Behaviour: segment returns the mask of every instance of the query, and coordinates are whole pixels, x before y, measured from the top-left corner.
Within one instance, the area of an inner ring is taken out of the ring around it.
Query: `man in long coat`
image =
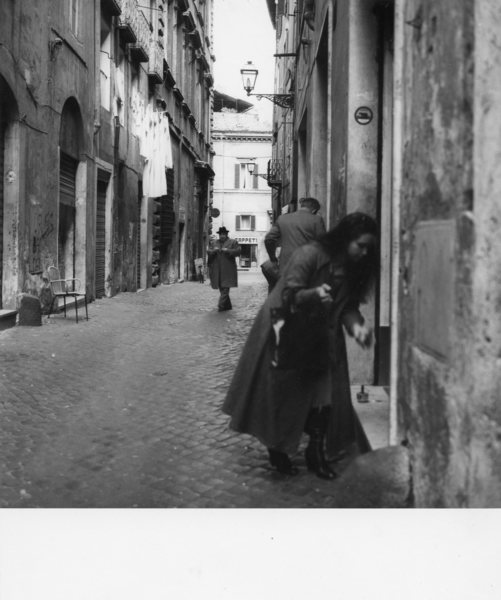
[[[211,285],[213,289],[219,289],[220,295],[218,306],[219,311],[231,310],[232,306],[229,294],[230,288],[238,286],[237,269],[235,258],[240,255],[241,249],[237,241],[229,238],[228,235],[229,231],[223,226],[218,229],[219,240],[211,243],[208,249],[208,263]]]
[[[321,216],[317,214],[320,208],[320,204],[317,199],[309,197],[299,199],[300,208],[297,211],[280,215],[265,237],[264,243],[270,259],[271,263],[277,263],[276,250],[277,246],[281,248],[280,256],[278,261],[281,275],[293,253],[297,248],[314,240],[325,233],[325,225]]]

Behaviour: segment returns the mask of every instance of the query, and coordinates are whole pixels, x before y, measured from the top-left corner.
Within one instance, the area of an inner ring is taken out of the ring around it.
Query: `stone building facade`
[[[0,4],[0,168],[3,176],[0,192],[1,309],[15,309],[20,292],[40,295],[46,283],[46,268],[56,264],[64,277],[77,277],[84,283],[89,299],[192,277],[193,259],[206,245],[212,172],[210,138],[212,95],[212,0],[152,0],[141,4],[137,0],[45,1],[36,3],[4,2]],[[155,151],[161,138],[162,152]]]
[[[350,356],[353,381],[390,385],[390,443],[407,442],[411,459],[414,495],[416,506],[501,506],[501,427],[499,366],[501,322],[499,291],[500,154],[501,150],[499,94],[501,87],[501,7],[487,0],[472,0],[466,3],[401,0],[267,0],[268,9],[277,31],[276,92],[292,94],[293,106],[275,109],[273,128],[276,191],[273,200],[275,214],[305,192],[320,198],[330,226],[348,212],[361,209],[373,215],[380,223],[382,275],[374,303],[365,309],[375,324],[378,344],[371,363],[361,367],[357,355]]]
[[[396,7],[395,58],[398,65],[395,91],[396,113],[396,194],[399,233],[398,332],[395,368],[398,374],[398,405],[401,428],[412,448],[415,498],[419,506],[501,507],[501,379],[500,375],[501,335],[500,271],[501,249],[499,226],[501,219],[501,109],[499,102],[501,91],[501,6],[497,3],[477,0],[465,3],[398,2]]]
[[[264,243],[264,237],[271,225],[271,191],[266,182],[266,169],[271,156],[271,124],[254,112],[224,112],[214,112],[213,136],[215,177],[214,182],[213,209],[215,209],[212,227],[214,233],[223,225],[230,231],[230,237],[237,240],[241,246],[242,252],[238,260],[240,268],[256,269],[268,258]]]
[[[375,329],[377,342],[370,356],[357,347],[349,346],[352,383],[388,385],[390,356],[390,240],[391,172],[388,161],[391,154],[391,67],[387,49],[391,35],[385,28],[391,12],[386,3],[358,0],[348,2],[280,0],[277,5],[269,0],[268,5],[276,30],[276,93],[290,94],[293,100],[284,106],[275,106],[273,128],[274,145],[270,182],[274,187],[273,206],[275,217],[283,211],[297,209],[297,198],[311,195],[320,201],[322,214],[328,226],[333,226],[345,213],[359,210],[369,213],[381,223],[381,277],[375,295],[364,309],[365,318]]]

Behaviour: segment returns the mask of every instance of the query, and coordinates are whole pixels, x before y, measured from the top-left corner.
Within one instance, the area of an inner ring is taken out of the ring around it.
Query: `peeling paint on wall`
[[[416,506],[470,506],[501,507],[501,412],[498,408],[501,389],[499,377],[501,357],[501,270],[501,256],[499,195],[501,191],[501,139],[499,132],[501,109],[491,102],[494,93],[499,98],[501,82],[489,75],[501,68],[501,45],[496,46],[491,32],[499,32],[501,24],[501,8],[483,0],[466,3],[409,0],[405,3],[403,92],[404,96],[404,146],[401,206],[401,269],[399,342],[401,346],[398,393],[403,426],[402,434],[410,441]],[[436,240],[428,231],[431,252],[418,256],[424,242],[420,222],[450,222],[451,233],[436,232]],[[434,306],[437,311],[437,320],[413,317],[424,307]],[[424,303],[419,291],[426,290],[426,284],[436,288]],[[452,261],[451,271],[446,265]]]

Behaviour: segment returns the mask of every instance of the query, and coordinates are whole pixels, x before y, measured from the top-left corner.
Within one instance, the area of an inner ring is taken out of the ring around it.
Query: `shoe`
[[[268,449],[269,455],[270,464],[277,469],[280,473],[293,476],[298,474],[299,470],[296,466],[293,465],[288,456],[284,453],[279,451]]]
[[[326,461],[323,453],[323,449],[320,444],[320,441],[310,439],[310,442],[305,451],[305,459],[308,470],[314,472],[318,477],[323,479],[332,480],[336,478],[337,474],[331,469]]]
[[[313,409],[308,416],[305,428],[310,437],[308,445],[305,451],[305,459],[308,470],[314,472],[320,478],[330,480],[334,479],[338,476],[329,466],[325,458],[324,451],[324,444],[329,414],[329,411],[325,409]]]

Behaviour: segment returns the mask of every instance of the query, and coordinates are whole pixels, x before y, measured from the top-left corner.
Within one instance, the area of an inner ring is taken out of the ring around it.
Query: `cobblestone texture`
[[[266,294],[266,286],[260,274],[240,273],[240,288],[232,290],[233,312],[217,313],[217,294],[208,284],[182,283],[99,300],[89,305],[89,321],[75,322],[73,311],[43,320],[43,327],[18,327],[0,332],[0,507],[317,507],[351,506],[342,478],[333,482],[324,481],[307,472],[300,452],[294,459],[302,473],[293,479],[278,474],[268,466],[266,450],[250,436],[238,435],[228,429],[228,419],[219,408],[251,323]]]

